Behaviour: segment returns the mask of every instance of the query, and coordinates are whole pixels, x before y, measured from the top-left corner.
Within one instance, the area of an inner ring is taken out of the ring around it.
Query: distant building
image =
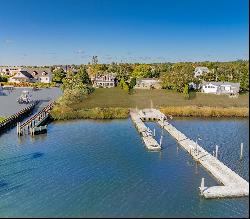
[[[204,82],[202,83],[201,92],[205,93],[220,94],[226,94],[235,95],[239,93],[240,87],[240,83],[222,82]]]
[[[158,79],[149,78],[146,78],[142,79],[138,79],[136,80],[136,84],[134,88],[137,89],[161,89],[161,83],[159,82],[162,82]]]
[[[114,74],[106,74],[104,75],[96,76],[91,79],[93,86],[93,87],[100,88],[98,87],[108,88],[115,87],[116,85],[116,76],[115,78]]]
[[[204,74],[209,73],[210,72],[208,68],[206,67],[196,67],[194,71],[194,77],[196,77],[196,78],[203,75]]]
[[[20,67],[4,67],[0,68],[0,75],[5,76],[13,76],[18,72],[22,70]]]
[[[52,82],[52,75],[49,69],[25,69],[27,70],[23,70],[19,71],[13,76],[9,78],[9,82],[13,82],[17,83],[24,82],[31,82],[29,83],[35,82],[48,83]]]
[[[58,65],[60,66],[55,66],[53,72],[59,69],[61,69],[65,72],[72,71],[73,73],[77,73],[77,69],[76,69],[70,65]]]

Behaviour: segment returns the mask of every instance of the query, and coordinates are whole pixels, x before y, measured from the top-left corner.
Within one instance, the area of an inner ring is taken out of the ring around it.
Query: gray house
[[[201,92],[205,93],[222,94],[226,94],[235,95],[239,93],[240,87],[240,83],[224,82],[203,82],[201,88]]]

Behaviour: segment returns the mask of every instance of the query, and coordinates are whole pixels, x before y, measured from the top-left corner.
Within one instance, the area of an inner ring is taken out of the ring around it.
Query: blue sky
[[[249,59],[249,26],[249,19],[248,0],[115,0],[15,0],[0,0],[0,65],[40,65],[63,64],[77,64],[90,62],[92,55],[97,55],[100,63],[108,63],[112,61],[121,62],[156,62],[201,61],[208,60],[215,61],[225,61],[241,59]]]

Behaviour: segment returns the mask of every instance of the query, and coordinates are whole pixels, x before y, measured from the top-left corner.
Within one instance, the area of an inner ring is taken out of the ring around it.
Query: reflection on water
[[[48,133],[32,137],[28,136],[17,137],[14,129],[0,137],[0,216],[5,217],[101,217],[243,217],[249,216],[248,198],[231,199],[207,200],[200,197],[198,188],[203,176],[207,187],[219,184],[184,151],[176,143],[171,136],[154,123],[146,123],[151,129],[156,128],[156,141],[160,141],[161,131],[163,135],[163,150],[159,152],[149,152],[145,149],[141,139],[129,118],[125,120],[93,121],[89,120],[60,122],[53,123],[49,125]],[[219,145],[220,159],[227,165],[245,178],[249,179],[249,147],[248,120],[195,120],[182,119],[171,121],[175,126],[191,138],[196,138],[198,133],[202,138],[200,144],[210,152],[214,149],[215,144]],[[238,155],[239,151],[237,146],[244,141],[244,159],[239,162]]]

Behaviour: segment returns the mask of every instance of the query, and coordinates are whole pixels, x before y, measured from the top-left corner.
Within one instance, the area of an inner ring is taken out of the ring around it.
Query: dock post
[[[155,138],[155,127],[153,131],[153,135]]]
[[[202,178],[201,182],[200,191],[201,196],[205,188],[204,179],[205,178]]]
[[[217,159],[218,157],[218,145],[216,145],[216,150],[215,155]]]
[[[214,149],[212,153],[213,157],[215,156]]]
[[[19,123],[17,121],[17,135],[19,135]]]
[[[161,134],[160,142],[160,146],[162,146],[162,142],[163,136]]]
[[[243,143],[241,143],[240,150],[240,160],[242,160],[243,156]]]

